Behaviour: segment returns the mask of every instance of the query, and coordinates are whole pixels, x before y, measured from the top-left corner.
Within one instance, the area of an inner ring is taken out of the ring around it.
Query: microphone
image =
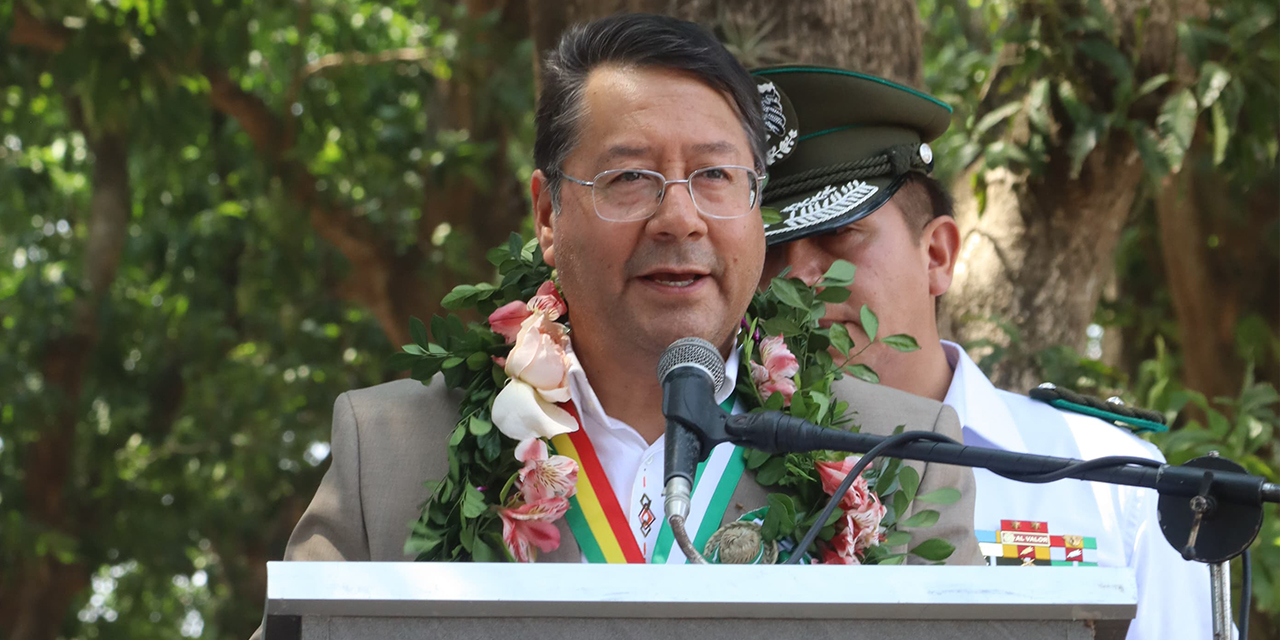
[[[686,518],[690,511],[690,497],[697,464],[705,459],[714,445],[727,440],[725,425],[729,415],[715,402],[715,394],[725,385],[725,363],[718,350],[708,342],[699,338],[689,337],[674,341],[662,354],[658,367],[658,376],[663,392],[662,410],[666,420],[664,472],[664,506],[667,517],[676,516]]]

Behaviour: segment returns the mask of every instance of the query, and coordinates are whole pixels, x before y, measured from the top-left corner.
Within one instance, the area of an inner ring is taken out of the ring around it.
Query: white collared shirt
[[[620,505],[626,513],[642,553],[646,559],[651,559],[657,537],[665,518],[663,497],[665,435],[661,435],[651,446],[632,426],[606,415],[586,376],[585,372],[575,358],[569,374],[571,398],[578,410],[584,430],[594,449]],[[739,356],[735,345],[726,361],[725,383],[715,397],[716,403],[722,403],[732,394],[736,384]],[[725,447],[732,449],[734,445],[725,443],[716,447],[711,455]],[[684,557],[676,547],[671,555]],[[648,516],[642,512],[647,506]]]
[[[974,469],[976,483],[975,526],[984,555],[999,551],[1002,521],[1045,524],[1049,536],[1077,536],[1096,539],[1096,549],[1078,549],[1084,562],[1097,562],[1099,566],[1130,567],[1135,571],[1139,598],[1137,614],[1128,631],[1127,640],[1157,640],[1212,637],[1208,566],[1183,560],[1160,532],[1156,509],[1158,496],[1154,490],[1069,479],[1046,484],[1027,484],[1009,480],[984,469]],[[965,445],[1086,460],[1109,455],[1139,456],[1165,462],[1158,449],[1123,429],[1093,417],[1059,410],[1028,397],[996,389],[957,343],[941,342],[954,372],[944,403],[954,408],[960,417]],[[1051,560],[1063,560],[1066,553],[1076,554],[1078,550],[1050,547]],[[1006,536],[1004,542],[1018,542]]]

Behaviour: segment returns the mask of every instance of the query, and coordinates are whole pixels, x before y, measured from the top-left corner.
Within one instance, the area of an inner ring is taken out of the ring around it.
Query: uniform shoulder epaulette
[[[1163,432],[1168,430],[1163,415],[1156,411],[1126,406],[1117,396],[1104,400],[1057,387],[1051,383],[1045,383],[1029,391],[1030,398],[1044,402],[1058,409],[1096,417],[1114,424],[1125,426],[1137,433],[1148,432]]]

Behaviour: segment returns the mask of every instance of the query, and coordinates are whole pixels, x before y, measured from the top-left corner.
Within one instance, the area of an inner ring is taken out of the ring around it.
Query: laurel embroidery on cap
[[[766,165],[771,165],[789,155],[794,149],[798,136],[798,128],[788,128],[788,121],[781,94],[773,82],[765,82],[757,85],[761,98],[764,121],[770,142],[777,141],[768,148],[766,155]]]
[[[828,186],[812,196],[783,208],[779,213],[784,216],[783,225],[767,230],[768,235],[809,227],[847,213],[864,202],[879,191],[879,187],[860,181],[854,180],[840,187]]]

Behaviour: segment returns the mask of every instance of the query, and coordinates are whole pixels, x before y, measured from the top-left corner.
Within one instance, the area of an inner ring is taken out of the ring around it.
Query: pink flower
[[[554,551],[560,545],[560,533],[554,522],[562,517],[570,506],[566,498],[551,498],[538,502],[525,504],[515,508],[498,507],[497,511],[503,524],[503,541],[509,553],[517,562],[532,562],[536,557],[533,548],[546,552]]]
[[[824,547],[821,560],[823,564],[861,565],[859,554],[855,550],[853,537],[849,535],[847,530],[841,528]]]
[[[555,498],[570,498],[576,493],[576,484],[578,473],[578,464],[570,457],[559,455],[548,456],[547,445],[542,439],[534,438],[520,442],[515,452],[517,460],[526,463],[518,473],[518,486],[525,503],[536,503]]]
[[[504,337],[507,343],[511,343],[515,341],[523,321],[531,315],[527,304],[519,301],[514,301],[497,309],[489,316],[488,321],[491,329]]]
[[[530,299],[526,308],[531,312],[541,311],[547,314],[548,319],[552,321],[567,313],[567,305],[559,293],[553,281],[546,281],[539,288],[534,297]]]
[[[532,386],[546,401],[556,403],[569,401],[568,373],[573,361],[566,351],[568,339],[563,325],[550,321],[545,312],[539,310],[530,315],[522,324],[516,337],[514,346],[507,356],[504,369],[510,377]]]
[[[771,378],[778,380],[794,376],[799,370],[799,365],[797,359],[789,350],[782,335],[765,338],[760,344],[761,352],[761,358]]]
[[[844,480],[858,460],[858,456],[850,456],[839,462],[821,461],[815,461],[815,467],[819,475],[823,490],[829,495],[834,495],[835,491]],[[878,504],[878,499],[870,490],[867,480],[861,474],[854,481],[840,502],[840,509],[847,511],[862,511],[869,502]]]
[[[784,400],[784,406],[789,406],[792,397],[798,388],[793,378],[800,368],[797,359],[789,350],[785,343],[783,336],[766,337],[760,344],[763,365],[754,362],[750,363],[751,378],[765,400],[774,393],[782,393]]]
[[[874,507],[858,512],[846,511],[836,524],[836,532],[823,551],[822,562],[828,564],[860,564],[868,547],[878,546],[880,541],[880,523],[886,511],[877,501]]]

